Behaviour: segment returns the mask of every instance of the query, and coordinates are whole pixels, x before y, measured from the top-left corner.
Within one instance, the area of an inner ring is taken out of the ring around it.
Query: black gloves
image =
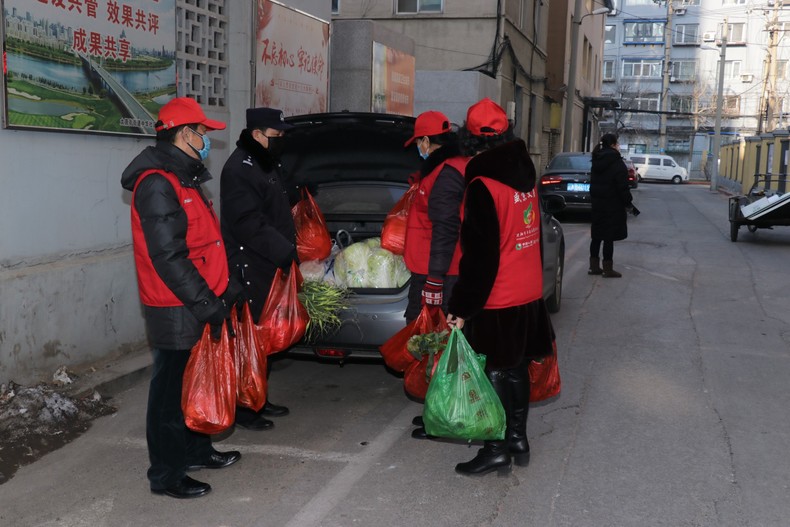
[[[229,309],[235,305],[240,310],[244,303],[248,300],[245,289],[241,282],[232,275],[231,274],[227,289],[220,297],[221,300],[225,302]]]

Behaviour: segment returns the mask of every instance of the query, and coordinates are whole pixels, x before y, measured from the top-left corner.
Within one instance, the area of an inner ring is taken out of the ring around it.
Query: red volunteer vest
[[[204,201],[197,189],[182,186],[176,174],[159,170],[148,170],[141,175],[136,182],[132,200],[131,215],[131,222],[134,253],[137,271],[138,287],[141,300],[144,305],[156,307],[174,307],[183,305],[162,280],[153,266],[144,237],[139,214],[134,204],[134,195],[141,181],[154,172],[163,175],[175,189],[179,202],[187,215],[188,223],[186,242],[190,259],[213,292],[218,296],[226,290],[229,277],[227,259],[218,220],[215,213]]]
[[[429,271],[430,252],[432,236],[432,223],[428,215],[428,205],[430,194],[439,174],[446,164],[459,171],[462,177],[470,158],[464,157],[453,157],[440,164],[425,177],[420,180],[418,191],[415,195],[407,215],[406,240],[404,255],[404,260],[407,267],[413,273],[427,275]],[[449,268],[447,272],[448,275],[458,275],[458,266],[461,254],[460,241],[457,240]]]
[[[539,206],[536,188],[528,193],[520,192],[502,183],[486,177],[478,177],[486,186],[493,197],[500,225],[500,258],[496,279],[484,308],[489,309],[499,309],[526,304],[542,298],[542,260],[540,250],[541,227],[539,214]]]

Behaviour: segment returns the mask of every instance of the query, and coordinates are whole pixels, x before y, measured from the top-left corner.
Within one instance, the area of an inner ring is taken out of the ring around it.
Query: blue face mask
[[[192,146],[191,144],[189,145],[195,153],[197,153],[202,161],[207,158],[211,147],[210,139],[207,135],[201,134],[194,130],[190,128],[190,130],[201,138],[203,143],[203,147],[199,150]]]
[[[423,160],[426,160],[429,156],[431,154],[427,153],[423,153],[420,148],[419,143],[417,146],[418,152],[420,156]]]

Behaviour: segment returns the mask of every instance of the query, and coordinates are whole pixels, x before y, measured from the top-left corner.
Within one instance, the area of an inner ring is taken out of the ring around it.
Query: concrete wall
[[[332,25],[331,48],[330,111],[371,112],[372,75],[372,47],[374,41],[408,54],[414,56],[414,41],[407,37],[371,20],[335,20]]]
[[[145,335],[131,250],[129,195],[119,184],[122,169],[153,139],[83,134],[0,129],[0,176],[4,185],[0,198],[0,384],[12,380],[23,384],[50,376],[59,365],[75,366],[145,346]],[[212,149],[207,165],[217,179],[206,185],[207,194],[218,204],[219,186],[218,176],[244,124],[244,112],[250,104],[250,69],[252,0],[227,2],[229,21],[229,53],[228,106],[218,111],[207,111],[208,116],[228,122],[228,130],[212,133]],[[295,0],[289,4],[329,21],[330,2],[322,0]]]
[[[427,110],[437,110],[443,112],[454,123],[460,126],[465,122],[468,107],[483,98],[488,97],[495,101],[498,97],[499,88],[496,80],[478,72],[450,71],[417,71],[415,90],[415,116]]]

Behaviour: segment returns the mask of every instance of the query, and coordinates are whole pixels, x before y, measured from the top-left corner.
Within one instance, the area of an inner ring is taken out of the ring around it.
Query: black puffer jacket
[[[270,288],[271,283],[278,267],[287,270],[293,261],[297,259],[294,224],[287,189],[283,183],[279,161],[271,156],[267,150],[254,139],[248,129],[241,132],[236,149],[225,164],[221,176],[221,226],[228,256],[231,274],[239,278],[245,287],[254,320],[258,320]]]
[[[428,275],[442,278],[447,274],[458,239],[460,228],[460,207],[463,200],[465,185],[464,176],[453,167],[445,165],[439,173],[431,191],[428,204],[428,216],[433,226],[431,244]],[[421,176],[425,177],[444,161],[461,155],[458,145],[450,144],[437,149],[426,159],[421,168]]]
[[[592,159],[590,192],[591,198],[591,237],[596,240],[615,241],[627,238],[627,207],[632,203],[632,198],[628,184],[628,170],[619,152],[612,148],[603,147],[593,152]]]
[[[163,176],[151,174],[142,181],[136,191],[132,205],[143,219],[142,228],[152,262],[157,273],[166,285],[184,305],[176,307],[159,307],[143,306],[149,343],[153,348],[173,350],[191,349],[199,340],[206,321],[213,312],[226,310],[221,301],[213,292],[188,257],[186,238],[188,226],[187,216],[171,183]],[[212,177],[201,162],[189,156],[173,145],[165,142],[157,142],[156,146],[148,147],[135,158],[123,172],[121,183],[124,189],[133,191],[138,178],[144,172],[151,169],[160,169],[175,174],[183,187],[200,189],[200,185]],[[211,208],[211,204],[204,198],[206,206]]]

